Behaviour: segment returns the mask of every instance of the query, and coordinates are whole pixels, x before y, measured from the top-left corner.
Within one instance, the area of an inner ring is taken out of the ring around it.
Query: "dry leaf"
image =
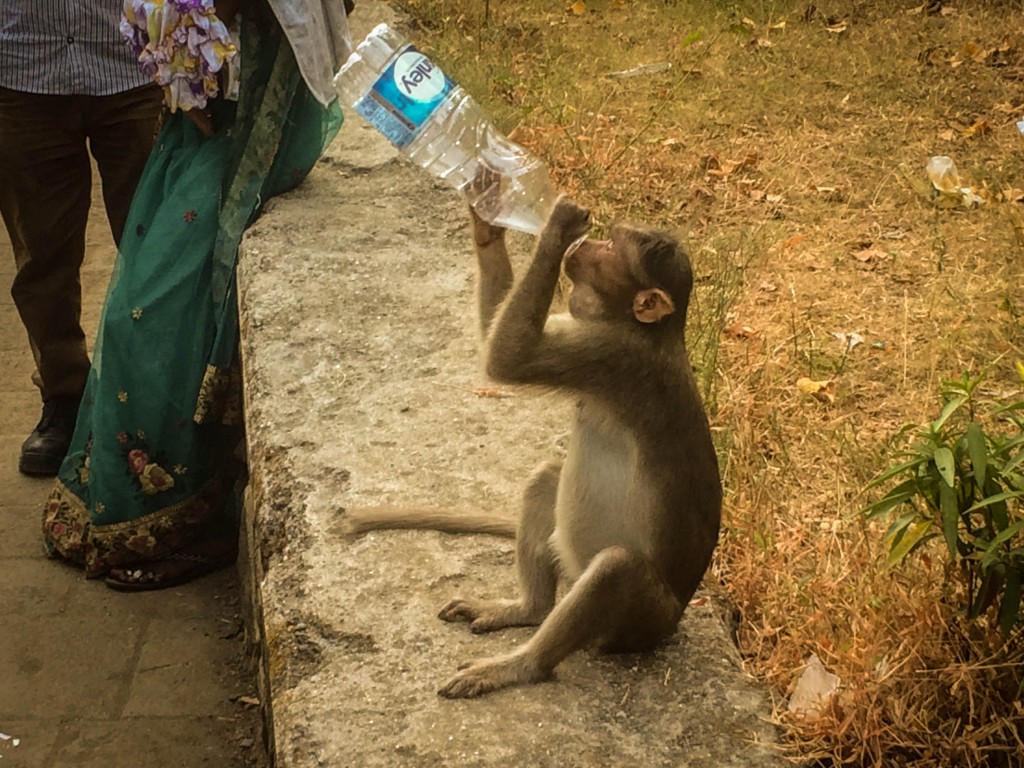
[[[863,263],[884,260],[888,254],[884,251],[874,248],[866,248],[852,254],[854,258]]]
[[[571,12],[577,16],[582,15],[586,13],[587,9],[586,3],[581,0],[576,0],[570,7]]]
[[[479,397],[494,398],[501,398],[510,397],[510,395],[501,389],[496,387],[477,387],[470,390],[474,395]]]
[[[967,42],[962,48],[960,54],[963,59],[973,59],[977,61],[982,61],[984,58],[984,51],[977,43],[971,42]]]
[[[749,339],[756,336],[758,332],[750,326],[738,322],[734,322],[725,327],[725,332],[730,336],[741,339]]]
[[[983,118],[977,120],[973,125],[964,132],[964,137],[969,138],[978,135],[986,135],[992,133],[992,127],[989,121]]]
[[[831,334],[846,346],[847,351],[851,350],[865,341],[861,334],[854,332],[847,333],[845,332],[834,332]]]
[[[616,79],[624,79],[662,72],[672,68],[671,62],[658,62],[656,63],[648,64],[625,70],[624,70],[609,73],[605,76]]]
[[[739,160],[721,160],[715,155],[710,155],[703,159],[707,175],[727,178],[738,170],[746,168],[755,168],[759,159],[757,153],[748,153],[745,157]]]
[[[994,48],[985,49],[976,43],[972,42],[968,42],[963,47],[960,54],[962,58],[972,60],[977,63],[985,63],[998,50]]]
[[[788,706],[789,711],[801,715],[816,715],[820,713],[839,687],[840,678],[826,670],[816,654],[812,653],[808,658],[806,666],[798,679]]]
[[[801,377],[796,383],[798,389],[801,393],[809,395],[822,402],[829,404],[835,403],[835,388],[834,384],[831,380],[817,381],[812,380],[806,377]]]

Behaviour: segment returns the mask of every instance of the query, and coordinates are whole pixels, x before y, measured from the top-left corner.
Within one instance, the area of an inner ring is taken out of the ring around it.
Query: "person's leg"
[[[84,254],[85,230],[90,201],[90,166],[79,114],[80,97],[35,95],[0,89],[0,211],[13,244],[17,270],[11,293],[27,332],[37,368],[34,378],[44,401],[44,417],[22,448],[21,470],[31,474],[54,474],[67,447],[77,406],[90,366],[80,321],[81,303],[80,267]]]
[[[103,197],[108,220],[115,243],[119,244],[135,190],[149,157],[155,139],[162,100],[162,89],[153,85],[114,95],[92,98],[85,119],[85,131],[101,177]]]
[[[27,332],[37,365],[38,381],[44,401],[55,397],[80,395],[89,367],[84,334],[80,325],[81,295],[79,271],[84,254],[85,229],[90,203],[90,166],[79,114],[79,97],[33,95],[0,89],[0,209],[14,248],[17,271],[11,292]]]

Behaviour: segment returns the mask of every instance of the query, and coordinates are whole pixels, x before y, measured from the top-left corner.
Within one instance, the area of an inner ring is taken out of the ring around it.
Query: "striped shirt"
[[[0,0],[0,87],[29,93],[71,95],[109,95],[145,85],[152,81],[139,71],[138,64],[118,28],[124,0]]]

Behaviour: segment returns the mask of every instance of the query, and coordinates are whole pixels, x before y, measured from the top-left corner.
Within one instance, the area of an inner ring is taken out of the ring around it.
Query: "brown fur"
[[[572,280],[568,317],[547,317],[566,251],[589,230],[589,212],[561,197],[540,237],[531,265],[501,307],[512,277],[503,232],[474,217],[481,331],[488,332],[486,371],[498,382],[546,387],[579,398],[566,458],[542,466],[529,481],[516,536],[519,597],[511,599],[455,599],[440,611],[442,620],[468,622],[475,633],[516,625],[540,625],[530,641],[507,655],[472,663],[456,674],[438,693],[448,697],[473,697],[505,686],[543,680],[571,652],[592,643],[610,651],[648,650],[672,634],[711,560],[720,525],[721,485],[708,424],[687,357],[683,331],[693,278],[687,258],[672,236],[648,228],[618,225],[607,242],[585,241],[564,258],[566,275]],[[350,513],[352,529],[456,526],[460,531],[483,530],[472,525],[507,525],[488,515],[471,519],[450,511],[392,510],[368,523],[367,511]],[[559,577],[570,585],[563,599],[555,603]]]

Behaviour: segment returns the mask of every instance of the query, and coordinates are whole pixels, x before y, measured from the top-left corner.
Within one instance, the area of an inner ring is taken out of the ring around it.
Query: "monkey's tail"
[[[343,525],[346,533],[356,535],[374,530],[401,529],[431,530],[454,534],[486,534],[515,539],[519,522],[515,518],[492,513],[443,508],[375,506],[370,507],[347,507]]]

